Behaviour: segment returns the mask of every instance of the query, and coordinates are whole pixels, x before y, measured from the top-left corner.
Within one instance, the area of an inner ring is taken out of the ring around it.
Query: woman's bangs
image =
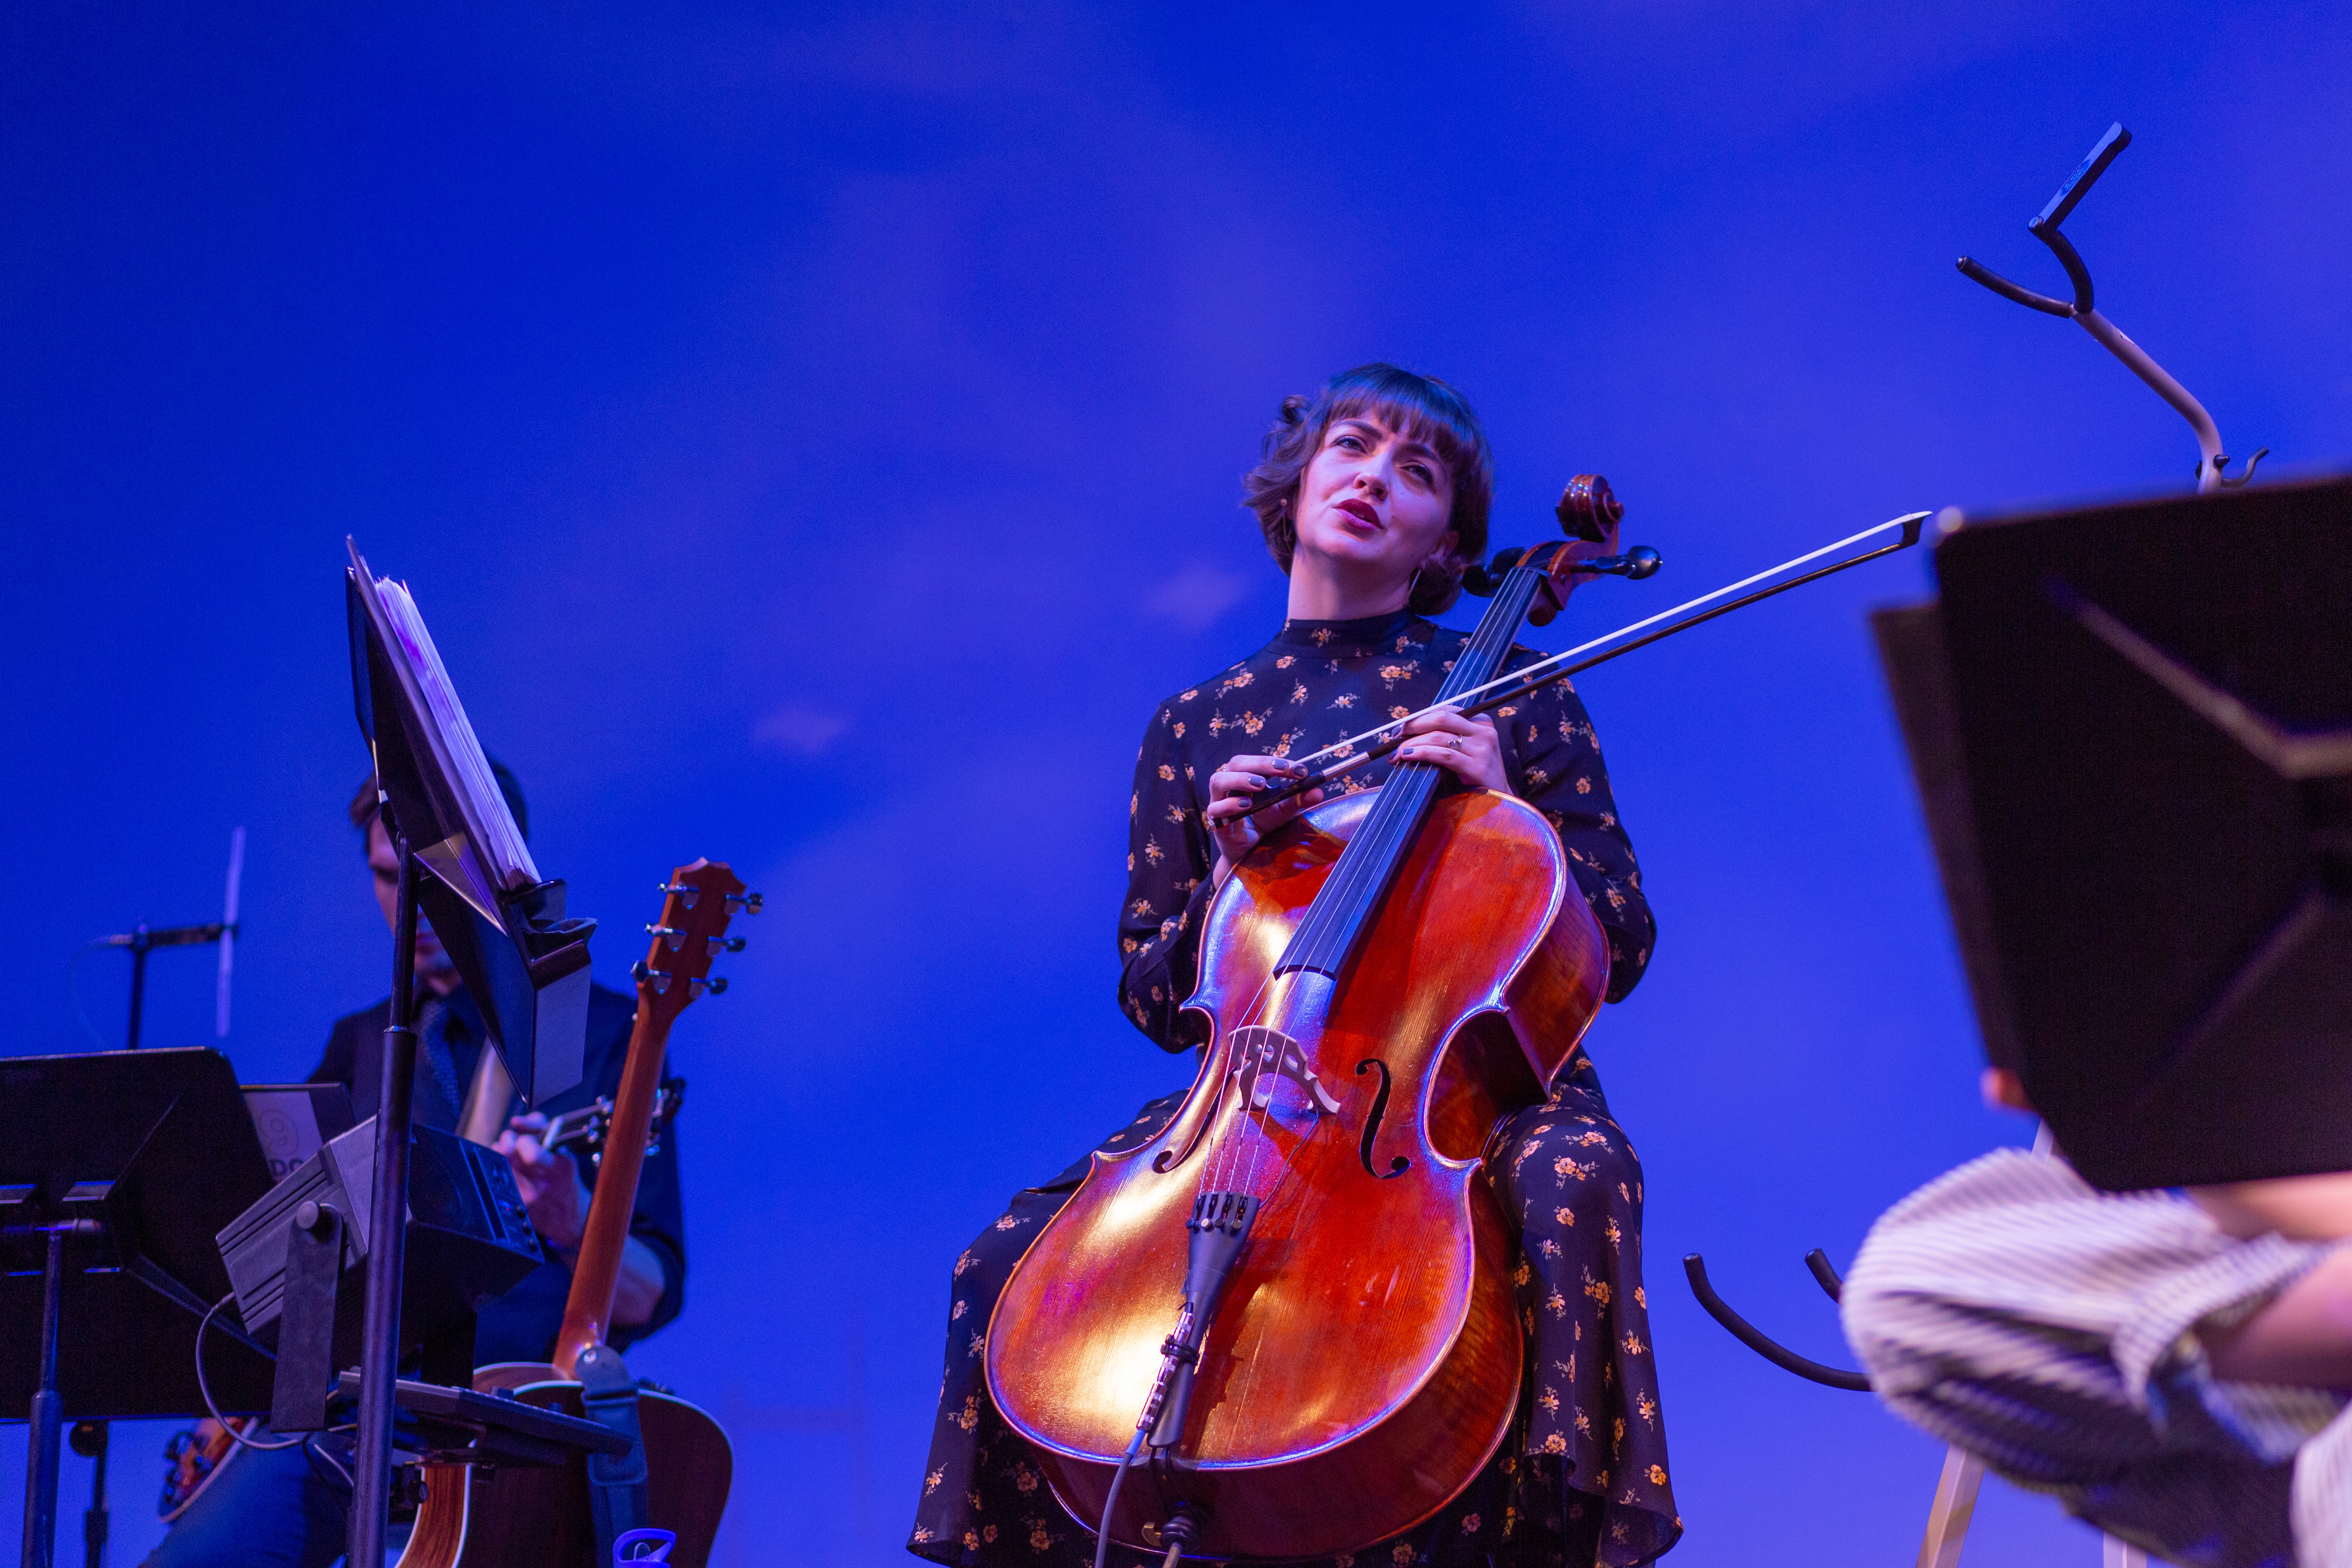
[[[1429,445],[1457,476],[1480,446],[1475,426],[1465,418],[1463,410],[1446,406],[1402,390],[1360,393],[1339,401],[1331,410],[1325,429],[1349,417],[1370,418],[1391,432]]]

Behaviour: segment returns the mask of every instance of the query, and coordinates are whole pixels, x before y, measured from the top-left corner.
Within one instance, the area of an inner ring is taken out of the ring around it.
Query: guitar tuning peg
[[[725,976],[713,976],[704,982],[709,994],[714,995],[723,994],[729,987],[730,983]]]
[[[740,907],[742,912],[749,914],[757,914],[761,910],[764,901],[762,895],[755,891],[727,895],[727,902],[731,910]]]
[[[695,908],[699,897],[699,889],[688,884],[674,882],[666,882],[658,886],[657,890],[666,895],[675,894],[679,897],[684,908],[690,911]]]
[[[680,950],[687,933],[682,930],[664,925],[649,924],[646,927],[646,931],[662,939],[672,951]]]
[[[652,969],[645,961],[641,960],[634,967],[632,973],[635,981],[641,984],[650,984],[656,994],[666,994],[672,976],[669,972]]]
[[[707,939],[709,954],[714,958],[723,952],[739,952],[744,951],[748,940],[738,936],[730,939],[712,937]]]

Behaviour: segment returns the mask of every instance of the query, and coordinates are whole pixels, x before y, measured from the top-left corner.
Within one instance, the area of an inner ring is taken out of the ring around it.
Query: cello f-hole
[[[1369,1069],[1378,1069],[1380,1079],[1373,1104],[1367,1117],[1360,1142],[1360,1159],[1367,1173],[1379,1180],[1391,1179],[1410,1169],[1411,1160],[1402,1155],[1391,1157],[1389,1170],[1384,1173],[1375,1169],[1372,1163],[1373,1143],[1381,1126],[1391,1092],[1391,1075],[1384,1062],[1379,1058],[1368,1058],[1358,1064],[1355,1071],[1360,1077]]]
[[[1197,1149],[1215,1121],[1228,1074],[1223,1069],[1227,1052],[1226,1043],[1221,1040],[1209,1058],[1208,1070],[1203,1072],[1198,1087],[1207,1089],[1209,1098],[1182,1144],[1164,1150],[1151,1161],[1151,1168],[1155,1173],[1166,1174],[1189,1159]],[[1180,1126],[1194,1108],[1189,1100],[1178,1111],[1171,1126]]]

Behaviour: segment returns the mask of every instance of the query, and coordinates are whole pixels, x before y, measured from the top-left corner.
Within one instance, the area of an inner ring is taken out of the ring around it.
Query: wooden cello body
[[[1006,1421],[1033,1445],[1056,1494],[1079,1521],[1098,1526],[1111,1480],[1151,1391],[1187,1266],[1188,1225],[1206,1161],[1249,1144],[1257,1167],[1232,1179],[1263,1189],[1264,1204],[1209,1328],[1176,1466],[1130,1469],[1108,1530],[1116,1541],[1140,1546],[1179,1500],[1197,1516],[1188,1555],[1275,1560],[1344,1553],[1412,1527],[1458,1495],[1503,1442],[1516,1414],[1523,1350],[1509,1272],[1510,1230],[1479,1168],[1483,1149],[1501,1116],[1538,1101],[1586,1029],[1606,990],[1608,950],[1547,820],[1516,797],[1476,790],[1435,800],[1338,983],[1307,968],[1276,974],[1350,839],[1373,818],[1381,790],[1319,805],[1267,839],[1217,894],[1202,937],[1202,984],[1187,1006],[1207,1016],[1211,1040],[1194,1089],[1160,1138],[1131,1153],[1103,1157],[1024,1258],[1001,1297],[986,1337],[991,1393]]]

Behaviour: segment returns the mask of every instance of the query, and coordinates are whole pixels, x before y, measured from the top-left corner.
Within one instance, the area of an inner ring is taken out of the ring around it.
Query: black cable
[[[194,1363],[199,1390],[210,1415],[237,1445],[259,1452],[278,1451],[296,1447],[307,1441],[307,1435],[299,1435],[275,1442],[261,1442],[245,1437],[220,1413],[208,1387],[203,1358],[205,1334],[220,1310],[236,1299],[233,1291],[213,1305],[201,1320],[194,1345]]]
[[[1107,1568],[1110,1541],[1110,1531],[1116,1501],[1125,1476],[1143,1446],[1150,1423],[1147,1422],[1139,1426],[1135,1436],[1114,1474],[1103,1510],[1095,1559],[1095,1568]]]

